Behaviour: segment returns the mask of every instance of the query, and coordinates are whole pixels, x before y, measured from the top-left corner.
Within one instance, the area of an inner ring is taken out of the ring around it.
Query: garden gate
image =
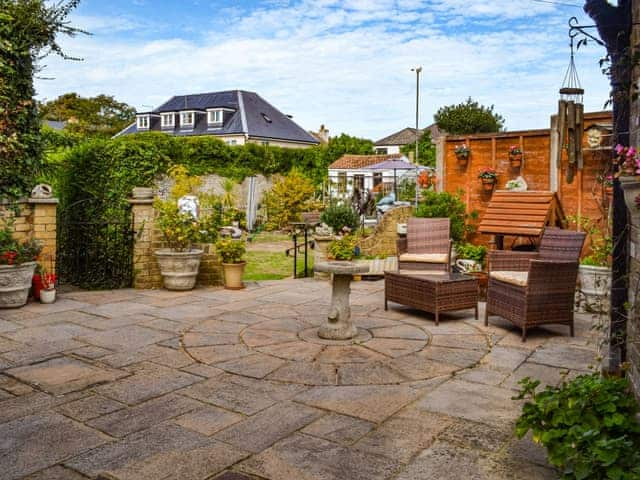
[[[59,210],[57,226],[57,275],[60,283],[88,289],[110,289],[131,287],[133,276],[133,251],[134,233],[130,208],[112,209],[112,213],[105,216],[102,204],[93,199],[86,199],[74,203],[65,208]]]

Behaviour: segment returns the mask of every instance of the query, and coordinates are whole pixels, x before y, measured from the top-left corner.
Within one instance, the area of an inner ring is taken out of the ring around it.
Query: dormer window
[[[181,113],[181,126],[184,127],[193,127],[195,122],[195,113],[192,111],[186,111]]]
[[[208,124],[222,124],[223,122],[223,112],[220,108],[215,110],[209,110],[208,113]]]
[[[175,114],[172,112],[168,113],[162,113],[161,116],[161,124],[162,128],[174,128],[175,126]]]
[[[149,129],[149,125],[150,119],[149,115],[138,115],[137,118],[137,128],[141,130]]]

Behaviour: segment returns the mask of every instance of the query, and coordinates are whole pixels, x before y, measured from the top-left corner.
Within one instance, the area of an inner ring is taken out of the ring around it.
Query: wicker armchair
[[[450,237],[450,218],[417,218],[413,217],[408,219],[406,238],[401,238],[397,240],[398,269],[405,270],[435,271],[450,272],[450,265],[452,241]]]
[[[488,318],[490,314],[500,315],[522,329],[522,342],[526,341],[527,328],[547,324],[567,324],[570,328],[570,336],[574,335],[573,308],[579,258],[585,237],[584,233],[547,228],[543,234],[538,252],[490,251],[488,265],[489,277],[485,315],[485,325],[488,325]]]

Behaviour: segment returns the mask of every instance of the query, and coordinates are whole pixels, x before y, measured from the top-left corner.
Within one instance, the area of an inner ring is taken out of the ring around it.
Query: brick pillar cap
[[[129,204],[134,205],[152,205],[154,200],[152,199],[138,199],[132,198],[134,199],[129,199],[127,200]]]
[[[59,199],[55,198],[29,198],[27,202],[31,204],[57,204],[59,203]]]

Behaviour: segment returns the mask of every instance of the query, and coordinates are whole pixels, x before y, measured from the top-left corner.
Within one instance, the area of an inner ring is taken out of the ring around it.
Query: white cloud
[[[470,96],[485,104],[494,104],[497,111],[506,117],[508,129],[546,127],[556,104],[557,93],[568,59],[566,24],[553,16],[544,15],[555,7],[523,0],[484,2],[453,0],[422,1],[418,0],[312,0],[290,1],[276,0],[243,16],[235,9],[227,27],[207,30],[213,19],[203,18],[199,40],[188,40],[176,35],[148,40],[131,35],[116,41],[99,35],[63,40],[68,53],[85,58],[85,62],[67,62],[51,58],[43,75],[56,77],[54,81],[38,81],[39,96],[50,98],[72,90],[88,96],[106,92],[143,110],[161,103],[173,95],[236,88],[254,90],[309,130],[324,123],[333,133],[346,132],[376,139],[414,123],[415,75],[409,69],[416,65],[423,65],[421,113],[422,124],[430,123],[433,112],[443,105],[459,102]],[[600,73],[596,61],[602,53],[593,46],[579,52],[578,65],[587,93],[585,100],[587,110],[601,109],[608,92],[607,81]]]

